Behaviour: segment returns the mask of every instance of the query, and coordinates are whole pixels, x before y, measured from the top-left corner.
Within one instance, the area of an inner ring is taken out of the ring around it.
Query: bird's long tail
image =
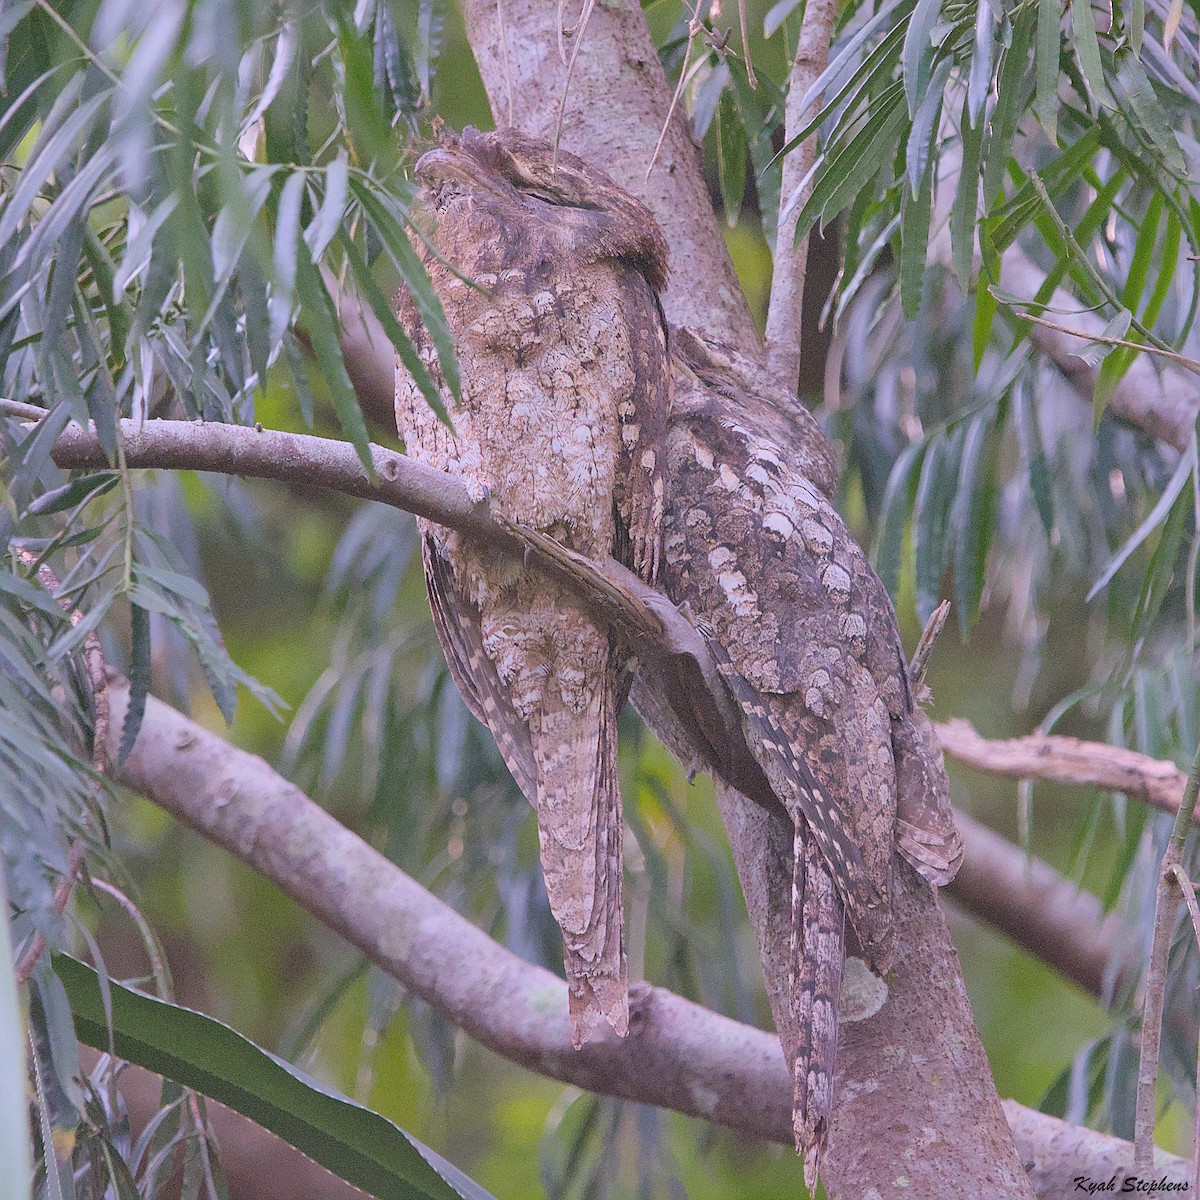
[[[838,1011],[844,960],[844,907],[814,839],[809,835],[802,820],[796,821],[792,901],[791,959],[797,1038],[793,1061],[793,1119],[797,1150],[803,1159],[805,1182],[810,1191],[815,1187],[833,1105],[833,1088],[838,1028]]]
[[[628,985],[623,939],[622,875],[622,818],[617,766],[617,705],[615,679],[610,676],[599,686],[582,712],[564,706],[544,713],[533,741],[537,768],[538,814],[542,864],[550,907],[562,931],[573,1042],[578,1049],[601,1016],[622,1036],[628,1032]]]

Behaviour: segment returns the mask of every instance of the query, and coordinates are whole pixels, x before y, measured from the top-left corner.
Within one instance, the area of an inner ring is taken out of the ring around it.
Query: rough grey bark
[[[1000,1179],[1008,1196],[1031,1195],[1007,1129],[958,970],[957,958],[935,896],[925,888],[902,890],[899,939],[909,948],[886,1003],[865,1031],[848,1033],[840,1059],[844,1111],[833,1125],[824,1183],[831,1196],[922,1197],[926,1200],[995,1194]],[[761,352],[743,320],[734,319],[745,304],[732,294],[728,261],[686,132],[669,129],[664,160],[644,182],[649,153],[665,121],[671,94],[656,57],[639,5],[629,0],[594,7],[564,109],[563,146],[596,163],[649,205],[663,224],[672,248],[672,285],[663,300],[670,321],[696,326],[753,353]],[[543,0],[504,0],[507,54],[501,52],[495,0],[464,0],[468,31],[497,119],[551,137],[567,72],[556,54],[558,7]],[[789,986],[773,960],[770,897],[790,893],[790,877],[772,857],[766,822],[745,799],[732,792],[726,798],[726,820],[752,921],[760,936],[777,1025],[785,1030],[788,1017],[778,1002]],[[875,1061],[884,1052],[901,1060],[892,1066]]]

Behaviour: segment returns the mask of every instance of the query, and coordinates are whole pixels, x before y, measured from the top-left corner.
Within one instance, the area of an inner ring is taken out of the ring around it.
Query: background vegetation
[[[218,1],[20,3],[0,9],[0,394],[51,410],[38,437],[4,420],[4,571],[0,573],[0,834],[16,945],[41,928],[53,946],[95,951],[113,979],[146,978],[147,932],[103,889],[81,888],[69,921],[54,917],[52,890],[66,864],[65,830],[86,840],[89,870],[131,897],[170,964],[170,993],[401,1124],[499,1196],[780,1196],[802,1191],[796,1158],[670,1114],[579,1094],[491,1057],[233,860],[129,793],[114,793],[87,768],[91,713],[79,653],[91,629],[142,696],[150,689],[268,759],[415,877],[522,956],[558,971],[561,952],[538,877],[534,818],[449,683],[426,610],[411,521],[392,510],[290,485],[124,470],[113,418],[166,413],[396,443],[360,413],[338,349],[331,288],[348,281],[384,321],[400,281],[415,289],[435,330],[441,317],[404,233],[412,193],[404,173],[435,112],[451,125],[492,123],[457,12],[439,0],[278,7]],[[1000,279],[999,256],[1013,244],[1035,265],[1045,318],[1058,321],[1058,285],[1103,316],[1110,337],[1196,355],[1197,171],[1194,5],[1132,0],[1105,27],[1088,5],[900,2],[844,7],[828,81],[822,157],[801,227],[823,220],[841,272],[814,267],[808,290],[838,332],[806,342],[803,384],[845,458],[843,509],[894,591],[908,646],[942,593],[954,598],[960,627],[940,642],[930,675],[938,715],[966,716],[991,737],[1050,727],[1189,762],[1196,748],[1195,587],[1198,489],[1194,440],[1172,449],[1105,409],[1136,353],[1081,339],[1080,358],[1101,371],[1094,425],[1069,376],[1017,317],[1036,297]],[[622,736],[631,972],[745,1021],[768,1021],[753,943],[708,782],[691,784],[628,713]],[[1131,1136],[1133,984],[1105,1008],[971,920],[954,921],[969,991],[1001,1094]],[[667,66],[680,74],[737,272],[764,322],[778,186],[781,103],[802,6],[749,4],[754,90],[742,59],[703,32],[738,24],[714,3],[698,35],[675,0],[646,8]],[[1146,946],[1153,870],[1166,830],[1123,798],[1039,785],[1037,791],[954,771],[955,802],[1089,887],[1117,912],[1130,945]],[[42,959],[27,992],[39,1111],[40,1193],[57,1196],[112,1171],[116,1117],[71,1084],[70,1019],[49,957]],[[1194,1027],[1169,1040],[1160,1143],[1186,1151],[1195,1083]],[[70,481],[47,457],[65,421],[91,417],[113,454],[114,471]],[[53,565],[80,624],[60,613],[17,548]],[[1181,930],[1170,987],[1190,996],[1198,955]],[[186,1138],[199,1113],[178,1105],[169,1136]],[[827,354],[841,356],[836,389],[822,387]],[[130,1188],[159,1194],[145,1160]]]

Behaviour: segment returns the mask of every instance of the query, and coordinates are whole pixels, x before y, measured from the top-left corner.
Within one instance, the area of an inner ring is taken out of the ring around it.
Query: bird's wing
[[[426,533],[421,546],[431,612],[451,676],[471,713],[489,728],[513,777],[530,803],[537,805],[537,775],[529,730],[514,709],[507,691],[499,680],[494,663],[485,654],[479,610],[455,584],[451,567],[438,551],[431,534]]]

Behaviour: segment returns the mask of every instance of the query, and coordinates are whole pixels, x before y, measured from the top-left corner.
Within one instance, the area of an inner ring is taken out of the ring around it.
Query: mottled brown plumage
[[[673,334],[674,393],[666,446],[663,587],[704,634],[741,713],[742,731],[755,763],[749,767],[731,740],[688,721],[686,697],[665,678],[640,680],[634,701],[677,754],[712,771],[720,780],[769,808],[782,805],[794,831],[791,919],[797,1141],[813,1179],[833,1103],[833,1072],[846,914],[859,952],[876,972],[887,971],[893,952],[892,887],[893,851],[898,848],[931,883],[945,883],[956,871],[962,847],[950,819],[942,761],[928,740],[927,721],[915,707],[892,606],[884,588],[835,510],[836,471],[831,447],[813,418],[759,366],[735,352],[680,329]]]
[[[438,421],[405,371],[397,373],[397,422],[410,455],[458,475],[501,516],[531,527],[594,559],[613,555],[653,582],[659,563],[662,502],[660,455],[669,388],[665,333],[657,298],[666,276],[666,245],[648,210],[581,159],[512,130],[482,134],[469,128],[423,156],[416,169],[432,206],[436,254],[426,261],[455,339],[462,380],[462,405],[450,408],[454,432]],[[552,910],[563,932],[573,1035],[579,1045],[600,1014],[623,1034],[629,1025],[621,895],[621,809],[616,766],[616,721],[628,687],[622,671],[625,656],[607,629],[595,624],[575,597],[521,564],[436,525],[424,525],[424,554],[431,609],[453,678],[474,714],[489,726],[517,782],[537,810],[543,870]],[[401,292],[397,314],[432,372],[439,367],[410,296]]]

